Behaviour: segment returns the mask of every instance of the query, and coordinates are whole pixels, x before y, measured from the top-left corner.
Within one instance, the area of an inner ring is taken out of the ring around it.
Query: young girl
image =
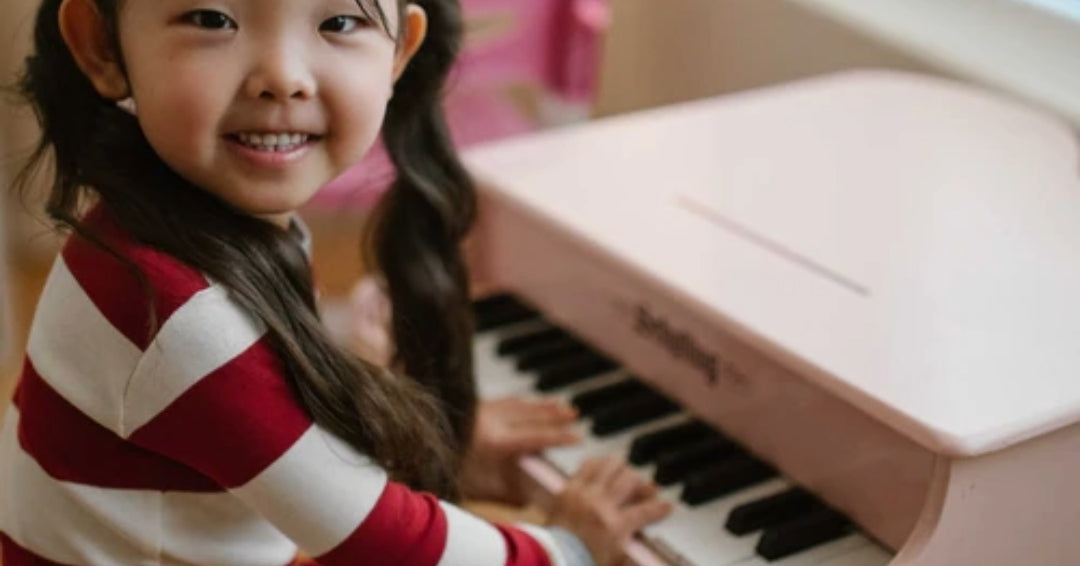
[[[474,408],[465,268],[456,247],[471,222],[474,201],[470,181],[450,148],[439,107],[439,93],[461,37],[459,10],[448,0],[42,0],[23,85],[44,130],[35,164],[55,159],[55,176],[47,212],[72,233],[45,286],[31,332],[25,369],[0,437],[0,543],[4,565],[283,565],[301,553],[323,564],[578,564],[620,561],[620,542],[667,511],[651,486],[614,458],[591,461],[568,482],[547,529],[490,526],[447,503],[458,498],[459,458],[470,438]],[[321,186],[362,157],[380,129],[400,175],[379,216],[370,247],[394,305],[393,334],[399,366],[414,380],[401,378],[349,355],[326,338],[316,313],[311,275],[293,212]]]

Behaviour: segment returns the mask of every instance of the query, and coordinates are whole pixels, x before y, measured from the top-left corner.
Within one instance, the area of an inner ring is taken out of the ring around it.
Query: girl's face
[[[139,123],[153,148],[181,176],[246,212],[282,223],[321,187],[362,158],[378,134],[395,79],[422,40],[424,29],[423,11],[410,4],[402,22],[395,0],[379,0],[390,27],[389,34],[377,20],[370,20],[354,0],[128,0],[122,3],[117,27],[129,88],[136,104]],[[402,35],[400,50],[391,37]]]

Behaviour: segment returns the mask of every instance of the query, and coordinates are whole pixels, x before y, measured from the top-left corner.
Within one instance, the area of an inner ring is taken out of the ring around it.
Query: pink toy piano
[[[1066,124],[1018,103],[949,81],[889,72],[853,72],[620,117],[473,149],[467,163],[485,186],[476,270],[501,293],[478,302],[475,352],[482,395],[555,395],[580,406],[585,443],[527,459],[522,466],[550,493],[588,454],[621,453],[658,480],[677,508],[671,517],[646,529],[628,548],[638,564],[695,566],[1074,566],[1080,563],[1080,189],[1077,136]]]

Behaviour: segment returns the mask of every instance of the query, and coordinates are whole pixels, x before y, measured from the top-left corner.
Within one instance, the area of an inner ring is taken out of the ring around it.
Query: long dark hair
[[[297,240],[280,228],[235,209],[177,175],[154,153],[134,118],[99,95],[76,64],[61,35],[57,16],[62,0],[43,0],[36,21],[33,55],[28,58],[20,89],[33,106],[44,134],[21,178],[23,182],[53,154],[56,172],[45,209],[60,229],[69,229],[119,256],[79,220],[86,200],[99,200],[119,225],[140,242],[158,248],[223,284],[237,303],[265,323],[297,397],[315,421],[385,467],[393,478],[452,500],[457,498],[460,457],[471,433],[475,405],[469,337],[471,333],[465,270],[458,245],[473,220],[475,191],[450,142],[441,109],[442,88],[461,41],[462,25],[458,0],[409,0],[428,12],[428,36],[397,84],[382,133],[399,175],[381,208],[371,234],[372,263],[388,283],[395,311],[393,329],[399,363],[413,379],[403,379],[363,361],[334,344],[325,334],[316,309],[310,266]],[[94,0],[115,39],[119,0]],[[377,1],[357,0],[358,4],[393,34]],[[147,281],[132,262],[120,257],[142,282]]]

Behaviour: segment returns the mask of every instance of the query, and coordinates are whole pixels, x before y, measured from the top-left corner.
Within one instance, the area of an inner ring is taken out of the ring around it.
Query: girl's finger
[[[522,425],[533,424],[568,424],[577,420],[578,412],[573,406],[553,400],[546,400],[542,401],[532,401],[526,402],[516,408],[516,412],[511,417],[513,423]]]
[[[642,529],[646,526],[666,517],[671,512],[673,507],[671,503],[658,498],[654,498],[626,507],[622,509],[622,516],[624,531],[627,536]]]
[[[602,488],[606,491],[607,487],[627,466],[623,460],[615,456],[608,455],[602,458],[594,482],[597,486]]]
[[[507,452],[526,453],[538,452],[547,448],[570,445],[580,442],[580,435],[572,428],[560,426],[558,427],[540,427],[516,429],[508,434],[506,443]]]
[[[607,487],[607,495],[618,505],[630,503],[643,484],[648,484],[635,469],[624,467],[612,480]]]
[[[627,501],[631,504],[636,504],[657,497],[660,492],[660,487],[652,481],[642,478],[643,481],[637,485],[635,490],[634,490]]]
[[[587,458],[581,465],[577,471],[570,479],[583,484],[590,484],[594,483],[601,466],[603,458]]]

